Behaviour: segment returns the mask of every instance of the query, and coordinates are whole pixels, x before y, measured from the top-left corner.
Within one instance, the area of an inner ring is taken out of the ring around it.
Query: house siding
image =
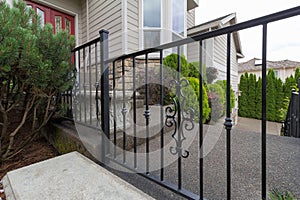
[[[195,26],[195,10],[193,9],[194,10],[187,11],[187,29],[191,28]]]
[[[227,43],[225,34],[220,36],[214,38],[214,44],[215,48],[213,49],[214,53],[214,67],[220,70],[223,70],[223,66],[226,66],[226,45]]]
[[[121,0],[110,1],[108,0],[89,0],[88,3],[88,17],[87,14],[87,8],[86,1],[83,1],[81,8],[82,10],[82,18],[81,35],[80,40],[82,44],[93,39],[99,36],[99,30],[104,29],[110,31],[109,38],[109,57],[114,57],[122,53],[122,16],[122,4]],[[89,26],[87,28],[87,22]]]
[[[139,1],[137,0],[128,0],[127,3],[127,29],[125,33],[123,33],[127,35],[127,52],[124,53],[129,53],[134,52],[139,50]]]

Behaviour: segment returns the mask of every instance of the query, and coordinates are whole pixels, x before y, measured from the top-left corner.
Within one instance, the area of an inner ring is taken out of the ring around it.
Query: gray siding
[[[216,68],[220,70],[222,70],[222,66],[226,66],[226,37],[227,36],[223,35],[214,38],[214,63]]]
[[[139,50],[139,4],[138,0],[128,0],[127,3],[127,30],[125,34],[127,35],[127,48],[128,48],[126,53],[134,52]]]
[[[187,11],[187,29],[188,29],[195,26],[195,10],[193,9],[194,10]]]
[[[194,42],[187,45],[187,60],[190,62],[198,62],[199,60],[199,42]]]
[[[231,40],[231,81],[232,87],[234,91],[238,91],[238,62],[236,52],[236,48],[234,40]]]
[[[226,75],[224,74],[226,72],[227,52],[227,39],[226,35],[221,35],[223,36],[216,37],[214,41],[215,42],[214,53],[214,67],[216,67],[219,71],[223,71],[224,73],[220,73],[218,78],[221,79],[226,79]],[[238,67],[235,44],[233,40],[231,40],[231,81],[233,89],[233,90],[237,91],[238,87]]]
[[[114,57],[122,53],[122,33],[121,35],[122,29],[122,7],[121,0],[116,0],[112,1],[108,0],[90,0],[88,8],[88,20],[87,17],[86,1],[83,1],[82,6],[82,27],[81,42],[84,43],[97,37],[99,37],[99,30],[104,29],[108,30],[110,32],[109,37],[109,57]],[[88,27],[86,26],[88,22]]]

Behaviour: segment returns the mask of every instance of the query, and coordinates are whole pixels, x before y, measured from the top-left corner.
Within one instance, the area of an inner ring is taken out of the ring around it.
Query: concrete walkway
[[[254,119],[248,118],[238,117],[238,123],[235,128],[242,131],[248,131],[257,132],[261,132],[261,120]],[[273,122],[267,121],[267,134],[278,135],[280,135],[281,128],[282,124],[280,123]]]
[[[25,167],[10,172],[4,177],[3,182],[7,200],[88,200],[153,200],[151,197],[124,181],[80,154],[76,152],[73,152]]]

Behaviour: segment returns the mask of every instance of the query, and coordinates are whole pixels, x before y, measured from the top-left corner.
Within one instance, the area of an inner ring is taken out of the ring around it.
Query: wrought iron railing
[[[267,33],[269,23],[296,16],[300,14],[300,6],[291,9],[212,31],[174,42],[111,59],[108,58],[108,32],[104,30],[100,31],[100,37],[88,43],[74,49],[75,57],[75,64],[78,73],[77,80],[73,92],[73,109],[74,121],[95,129],[101,130],[103,134],[102,143],[102,155],[101,162],[106,165],[110,162],[116,163],[137,173],[189,199],[204,199],[204,189],[203,184],[204,167],[203,152],[202,148],[204,136],[203,124],[194,121],[193,109],[184,109],[183,104],[186,97],[182,94],[182,89],[189,84],[181,75],[181,61],[179,56],[177,62],[177,74],[172,81],[177,97],[173,102],[172,106],[164,107],[164,87],[166,74],[163,66],[164,50],[169,49],[177,49],[176,55],[181,55],[181,46],[194,42],[198,43],[199,51],[199,76],[200,84],[203,84],[202,72],[203,60],[203,40],[223,35],[227,36],[227,55],[226,67],[227,71],[226,112],[225,124],[226,134],[226,167],[227,199],[231,199],[231,135],[232,123],[230,105],[231,65],[231,49],[232,33],[254,27],[262,27],[262,109],[261,132],[261,199],[267,199],[266,142],[266,87]],[[151,114],[149,102],[149,66],[153,64],[150,57],[154,52],[156,59],[156,65],[159,72],[160,100],[159,118],[158,123],[161,128],[159,132],[160,146],[161,150],[157,160],[161,168],[155,173],[151,173],[150,158],[150,120]],[[183,171],[182,166],[184,159],[190,156],[189,150],[184,149],[185,132],[197,128],[199,147],[199,189],[197,193],[186,190],[182,182]],[[139,86],[137,82],[139,73],[138,66],[143,68],[143,75],[145,90],[144,114],[144,128],[142,132],[145,136],[145,162],[144,171],[140,171],[138,153],[138,136],[141,132],[137,126],[137,121],[142,119],[137,114],[138,95],[136,91]],[[165,178],[165,162],[166,152],[163,150],[166,138],[166,127],[172,128],[173,132],[171,136],[175,142],[175,146],[171,146],[169,150],[177,159],[177,184],[171,183]],[[200,98],[198,119],[202,123],[203,101],[203,87],[199,86]],[[131,109],[133,117],[132,134],[127,134],[128,126],[127,120]],[[133,156],[129,158],[128,143],[131,143]],[[131,76],[127,76],[128,65],[132,69]],[[129,105],[133,106],[129,111]],[[118,153],[118,147],[122,149]],[[128,79],[133,80],[128,83]]]
[[[283,126],[284,124],[283,130],[284,136],[299,138],[300,138],[300,103],[299,92],[296,92],[296,90],[294,88],[291,93],[290,101],[286,117],[286,121],[285,119]],[[300,85],[299,83],[298,86],[299,90],[300,89]],[[299,82],[300,83],[300,79]]]

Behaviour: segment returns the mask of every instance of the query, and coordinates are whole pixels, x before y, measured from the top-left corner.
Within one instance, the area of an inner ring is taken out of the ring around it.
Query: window
[[[185,31],[186,23],[186,0],[140,0],[141,6],[141,13],[140,17],[142,18],[140,26],[142,31],[141,30],[142,45],[141,45],[144,49],[153,47],[169,42],[181,39],[185,36],[186,30]]]
[[[278,78],[278,71],[276,70],[274,70],[275,77]]]
[[[75,33],[75,28],[74,17],[62,12],[46,6],[38,4],[37,3],[30,0],[26,0],[27,6],[27,8],[31,8],[36,11],[37,14],[40,18],[40,26],[44,26],[45,23],[49,23],[52,24],[54,33],[58,32],[60,30],[67,30],[70,34],[74,35]]]
[[[172,27],[173,31],[183,36],[184,36],[184,23],[185,17],[184,19],[185,13],[185,0],[172,0]]]
[[[30,9],[33,9],[31,5],[27,5],[26,8],[26,12],[29,12]],[[32,23],[32,19],[29,19],[29,23],[31,24]]]
[[[145,30],[144,33],[144,47],[147,48],[154,47],[160,45],[160,30]]]
[[[57,32],[61,30],[62,28],[62,17],[60,16],[55,16],[55,32]]]
[[[67,30],[70,34],[71,32],[71,20],[70,20],[66,18],[65,21],[65,30]]]
[[[144,49],[154,47],[160,45],[161,41],[161,14],[162,16],[161,8],[161,4],[162,4],[161,0],[143,0],[143,29],[144,27],[143,33]]]
[[[45,15],[44,11],[39,8],[37,8],[37,15],[41,18],[39,19],[40,21],[39,23],[41,27],[43,27],[45,23]]]
[[[161,0],[144,0],[143,3],[143,12],[144,10],[143,23],[144,27],[161,27]]]

